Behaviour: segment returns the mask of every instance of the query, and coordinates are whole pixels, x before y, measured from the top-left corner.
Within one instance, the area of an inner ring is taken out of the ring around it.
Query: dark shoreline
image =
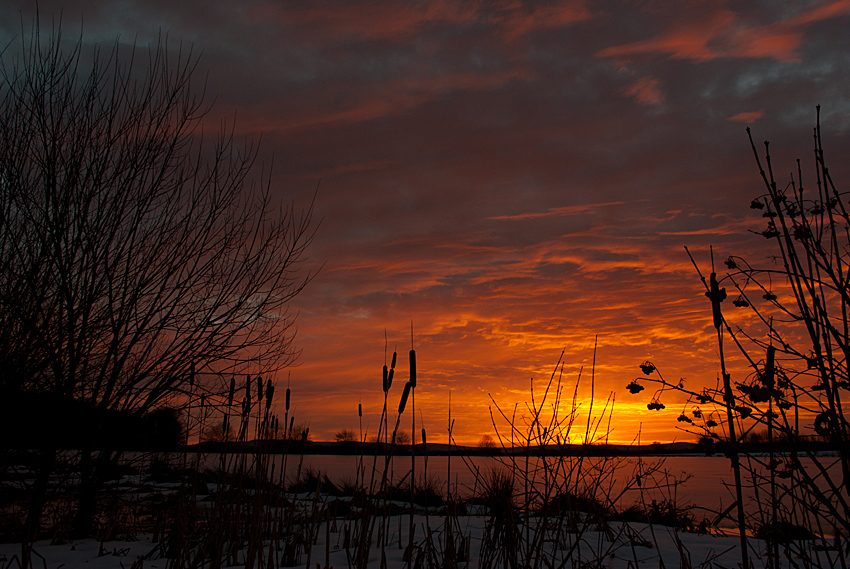
[[[249,453],[258,452],[274,454],[333,455],[368,455],[423,456],[504,456],[626,457],[633,456],[716,456],[726,454],[731,445],[718,441],[710,446],[696,443],[666,443],[642,445],[561,445],[522,447],[506,447],[484,448],[472,446],[437,444],[416,445],[412,448],[407,445],[397,445],[393,448],[377,443],[275,441],[230,442],[226,443],[205,442],[174,450],[196,453]],[[772,451],[777,454],[830,452],[838,450],[836,443],[813,441],[793,448],[790,444],[773,443],[772,447],[766,443],[744,443],[736,446],[739,453],[756,454],[768,454]]]

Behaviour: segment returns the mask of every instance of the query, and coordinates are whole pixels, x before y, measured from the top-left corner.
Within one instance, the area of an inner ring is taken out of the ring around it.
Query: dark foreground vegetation
[[[740,255],[727,256],[722,275],[712,256],[707,279],[692,255],[691,259],[702,281],[715,332],[719,359],[717,383],[694,388],[666,380],[652,361],[640,364],[642,375],[626,387],[634,395],[649,385],[658,386],[647,405],[648,410],[664,409],[665,391],[686,397],[678,423],[707,444],[723,442],[734,473],[736,498],[734,509],[740,536],[741,566],[749,566],[749,534],[768,539],[770,546],[765,554],[774,566],[782,559],[781,536],[821,534],[828,524],[838,551],[836,566],[847,567],[849,552],[845,545],[850,532],[850,423],[847,416],[847,399],[850,393],[850,215],[846,193],[836,187],[827,165],[819,114],[813,133],[814,168],[807,170],[799,159],[785,180],[775,175],[767,141],[762,154],[750,135],[750,142],[765,192],[752,200],[751,209],[762,214],[763,226],[751,232],[772,244],[769,262],[752,263]],[[749,368],[745,377],[732,377],[725,357],[730,350],[743,358]],[[757,490],[757,511],[748,510],[744,495],[745,485]],[[825,447],[835,452],[820,454]]]

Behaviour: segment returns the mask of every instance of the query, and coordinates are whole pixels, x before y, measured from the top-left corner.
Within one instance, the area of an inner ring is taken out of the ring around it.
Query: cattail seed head
[[[398,413],[401,414],[403,413],[410,393],[411,385],[408,381],[405,385],[398,409]]]
[[[390,367],[393,368],[395,367],[397,359],[397,354],[394,350],[393,354]]]
[[[266,409],[268,410],[272,404],[274,393],[274,386],[269,378],[266,387]]]
[[[231,378],[231,379],[228,398],[228,405],[229,407],[233,405],[234,398],[235,394],[235,376]]]
[[[285,394],[285,410],[289,412],[290,406],[290,395],[291,393],[289,388],[287,388]]]
[[[412,388],[416,388],[416,361],[415,350],[411,349],[409,354],[410,364],[410,378],[409,382]]]
[[[426,434],[426,429],[424,428],[421,429],[421,434],[423,449],[424,449],[427,443]]]
[[[358,404],[358,416],[362,418],[362,404]]]

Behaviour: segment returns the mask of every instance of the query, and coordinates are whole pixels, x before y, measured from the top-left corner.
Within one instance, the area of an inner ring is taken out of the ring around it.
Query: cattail
[[[291,437],[293,432],[294,424],[294,416],[290,418],[290,422],[288,431],[291,439]]]
[[[410,378],[409,382],[412,388],[416,388],[416,363],[415,350],[411,349],[409,354],[410,364]]]
[[[243,397],[242,408],[242,418],[244,419],[249,414],[250,406],[250,395],[246,395],[248,396]]]
[[[391,387],[394,375],[394,368],[390,368],[387,379],[387,386],[386,391],[389,391]]]
[[[426,451],[427,440],[426,437],[426,429],[422,427],[421,431],[421,435],[423,451]]]
[[[257,376],[258,398],[258,403],[263,401],[263,381],[262,376]]]
[[[391,362],[390,368],[394,368],[396,365],[397,358],[397,354],[394,350]]]
[[[403,413],[410,393],[411,385],[409,381],[405,385],[398,409],[398,413],[401,414]]]
[[[245,378],[245,396],[243,400],[243,405],[246,405],[250,410],[251,406],[251,375],[247,375]]]
[[[228,405],[230,408],[233,404],[234,399],[235,395],[235,377],[234,375],[231,379],[229,391],[228,401]]]
[[[286,389],[285,398],[285,410],[288,412],[290,408],[290,393],[291,393],[289,388]]]
[[[274,386],[269,378],[266,385],[266,410],[269,410],[273,400],[274,390]]]
[[[388,383],[388,368],[385,364],[383,367],[382,374],[383,381],[382,386],[383,384],[383,390],[386,394],[389,388]]]
[[[358,415],[361,419],[362,417],[362,404],[359,403],[358,406]]]

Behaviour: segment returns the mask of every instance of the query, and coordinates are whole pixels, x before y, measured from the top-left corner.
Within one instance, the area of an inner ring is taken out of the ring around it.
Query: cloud
[[[588,20],[592,15],[584,0],[561,1],[548,6],[530,7],[515,1],[483,2],[456,2],[445,0],[427,3],[403,3],[388,1],[349,3],[344,4],[318,2],[296,7],[270,2],[262,3],[248,10],[245,16],[256,23],[277,22],[286,27],[320,32],[324,38],[339,42],[354,40],[379,40],[406,41],[431,28],[488,26],[511,42],[541,30],[564,28]]]
[[[458,418],[457,435],[475,440],[491,428],[486,411],[489,392],[501,403],[521,401],[530,377],[548,377],[563,348],[570,381],[590,366],[594,341],[599,336],[597,389],[621,393],[639,362],[650,358],[670,376],[712,382],[716,377],[716,342],[702,285],[684,251],[685,244],[704,267],[735,252],[761,262],[774,253],[765,239],[747,233],[765,223],[747,207],[763,189],[741,122],[757,121],[758,139],[770,139],[777,172],[796,171],[793,158],[809,156],[815,104],[822,103],[823,135],[828,157],[847,154],[850,137],[840,135],[850,108],[845,75],[850,62],[845,1],[783,4],[699,1],[538,2],[496,1],[404,3],[385,1],[319,2],[85,0],[86,32],[102,38],[154,37],[160,24],[169,37],[204,52],[197,71],[215,105],[202,128],[216,133],[223,117],[236,117],[236,135],[263,135],[259,159],[275,165],[267,179],[271,199],[308,204],[320,179],[315,216],[323,220],[308,252],[313,267],[324,267],[292,305],[299,312],[297,346],[304,350],[300,366],[292,370],[293,399],[318,439],[357,425],[356,404],[360,399],[374,428],[384,402],[377,378],[384,358],[384,330],[392,347],[408,348],[413,320],[422,381],[416,402],[432,410],[424,420],[441,420],[450,389]],[[656,438],[674,437],[675,414],[667,424],[657,415],[619,418],[621,430],[644,419]],[[850,179],[850,166],[836,160],[830,171],[835,180]],[[34,3],[10,0],[11,9],[32,13]],[[41,10],[61,9],[60,0],[43,0]],[[746,377],[745,361],[733,375]]]
[[[510,215],[505,215],[489,217],[486,219],[495,220],[524,220],[548,217],[558,217],[579,215],[595,211],[602,207],[614,205],[621,205],[625,202],[611,202],[605,203],[558,207],[549,209],[545,212],[534,212]]]
[[[764,110],[758,110],[760,111],[741,112],[726,119],[727,121],[738,122],[749,124],[753,123],[758,120],[764,117]]]
[[[629,61],[641,56],[664,55],[672,58],[704,62],[719,58],[771,58],[786,62],[799,60],[798,52],[807,27],[817,22],[850,14],[850,0],[835,0],[804,8],[802,12],[793,17],[764,24],[748,22],[740,15],[718,4],[710,3],[701,5],[702,14],[693,21],[673,23],[663,32],[651,38],[605,48],[596,53],[598,57]]]
[[[633,98],[638,102],[645,105],[661,105],[664,101],[664,96],[661,90],[659,80],[643,77],[628,85],[624,90],[625,94]]]

